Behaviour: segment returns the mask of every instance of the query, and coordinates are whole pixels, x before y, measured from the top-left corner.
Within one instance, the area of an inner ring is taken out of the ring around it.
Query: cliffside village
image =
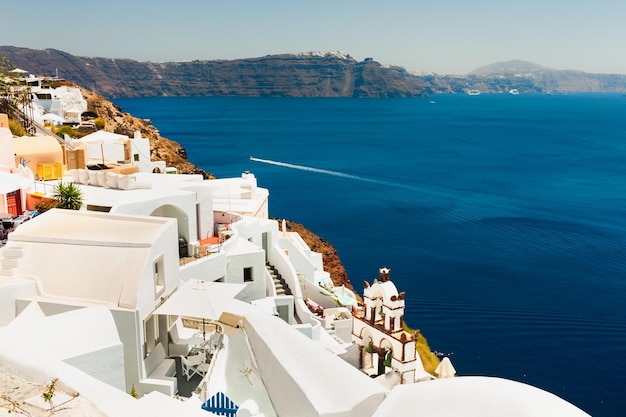
[[[205,181],[201,175],[180,174],[161,161],[150,161],[149,143],[138,131],[133,138],[100,130],[79,139],[61,138],[48,131],[49,123],[81,123],[85,109],[73,90],[63,94],[51,91],[31,110],[38,133],[16,138],[8,128],[8,116],[0,114],[0,366],[0,410],[36,415],[149,416],[336,416],[522,416],[537,415],[588,416],[584,412],[549,392],[515,381],[483,376],[459,376],[447,357],[433,373],[427,373],[416,351],[416,335],[403,327],[405,303],[411,299],[392,282],[389,268],[379,268],[377,278],[365,284],[362,304],[350,289],[334,286],[318,253],[312,251],[297,233],[288,232],[284,223],[268,218],[269,191],[259,186],[253,172],[243,172],[240,177]],[[37,204],[53,199],[61,184],[73,184],[82,197],[80,210],[54,208],[39,214]],[[55,396],[41,397],[55,380]]]

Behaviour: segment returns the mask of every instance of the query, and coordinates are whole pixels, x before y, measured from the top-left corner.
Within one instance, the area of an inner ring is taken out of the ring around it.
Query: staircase
[[[266,263],[266,268],[272,279],[274,283],[276,291],[276,295],[293,295],[289,287],[285,281],[272,264]]]
[[[29,135],[34,136],[36,132],[35,126],[33,124],[33,118],[32,114],[27,114],[19,107],[23,107],[18,104],[18,98],[14,97],[3,97],[0,101],[0,113],[4,113],[8,115],[8,117],[17,120],[25,129]],[[30,105],[31,99],[27,99]]]
[[[18,267],[21,259],[23,255],[23,248],[16,246],[5,246],[2,251],[0,258],[0,276],[13,276],[15,271]]]

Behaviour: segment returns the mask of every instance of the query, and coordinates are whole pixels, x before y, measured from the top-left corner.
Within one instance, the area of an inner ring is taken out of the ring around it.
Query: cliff
[[[194,96],[335,97],[416,97],[424,94],[426,85],[417,77],[409,74],[401,67],[385,67],[370,58],[359,63],[348,55],[334,52],[278,55],[247,59],[153,63],[124,59],[80,57],[53,49],[39,50],[2,46],[0,52],[13,66],[25,69],[34,74],[50,76],[55,75],[57,70],[60,77],[107,97]]]
[[[423,77],[423,81],[431,85],[433,93],[463,93],[471,89],[476,89],[484,93],[506,93],[512,89],[517,89],[523,93],[576,92],[626,92],[626,75],[620,74],[595,74],[572,70],[557,70],[542,66],[531,62],[519,60],[511,60],[503,62],[498,62],[478,68],[465,75],[456,76],[452,75],[432,75]]]
[[[501,62],[482,67],[465,75],[413,74],[400,67],[383,66],[369,57],[360,63],[346,54],[335,52],[272,55],[263,57],[231,60],[201,60],[159,63],[120,59],[75,56],[55,49],[37,50],[0,45],[0,57],[5,56],[12,67],[18,67],[41,76],[53,76],[58,72],[59,77],[68,80],[106,97],[201,96],[315,97],[370,97],[374,98],[417,97],[442,93],[465,93],[470,89],[477,89],[484,93],[504,93],[517,88],[521,93],[572,92],[626,92],[626,74],[595,74],[569,70],[556,70],[520,60]]]

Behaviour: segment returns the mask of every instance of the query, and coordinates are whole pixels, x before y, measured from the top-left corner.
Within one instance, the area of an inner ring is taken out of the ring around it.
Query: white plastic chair
[[[196,329],[184,327],[181,319],[179,317],[169,331],[170,338],[169,349],[169,355],[187,356],[192,346],[202,343],[202,333],[198,334],[198,330]]]
[[[187,357],[181,356],[182,365],[182,371],[188,382],[194,375],[204,376],[208,369],[208,365],[206,362],[206,354],[199,354]]]
[[[208,350],[210,354],[214,354],[217,350],[221,348],[223,339],[223,334],[219,332],[214,332],[210,337],[208,340]]]

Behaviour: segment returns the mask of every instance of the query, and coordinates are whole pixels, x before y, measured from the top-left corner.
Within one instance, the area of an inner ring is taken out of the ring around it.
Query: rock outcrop
[[[117,106],[110,101],[88,90],[81,88],[83,95],[87,101],[88,111],[95,113],[105,121],[105,125],[104,130],[132,137],[136,131],[140,131],[143,137],[148,138],[150,142],[151,159],[165,161],[167,166],[176,167],[179,173],[190,174],[201,174],[205,178],[213,178],[213,176],[189,161],[187,154],[186,149],[176,142],[161,136],[158,130],[151,124],[149,120],[141,119],[124,112]]]

